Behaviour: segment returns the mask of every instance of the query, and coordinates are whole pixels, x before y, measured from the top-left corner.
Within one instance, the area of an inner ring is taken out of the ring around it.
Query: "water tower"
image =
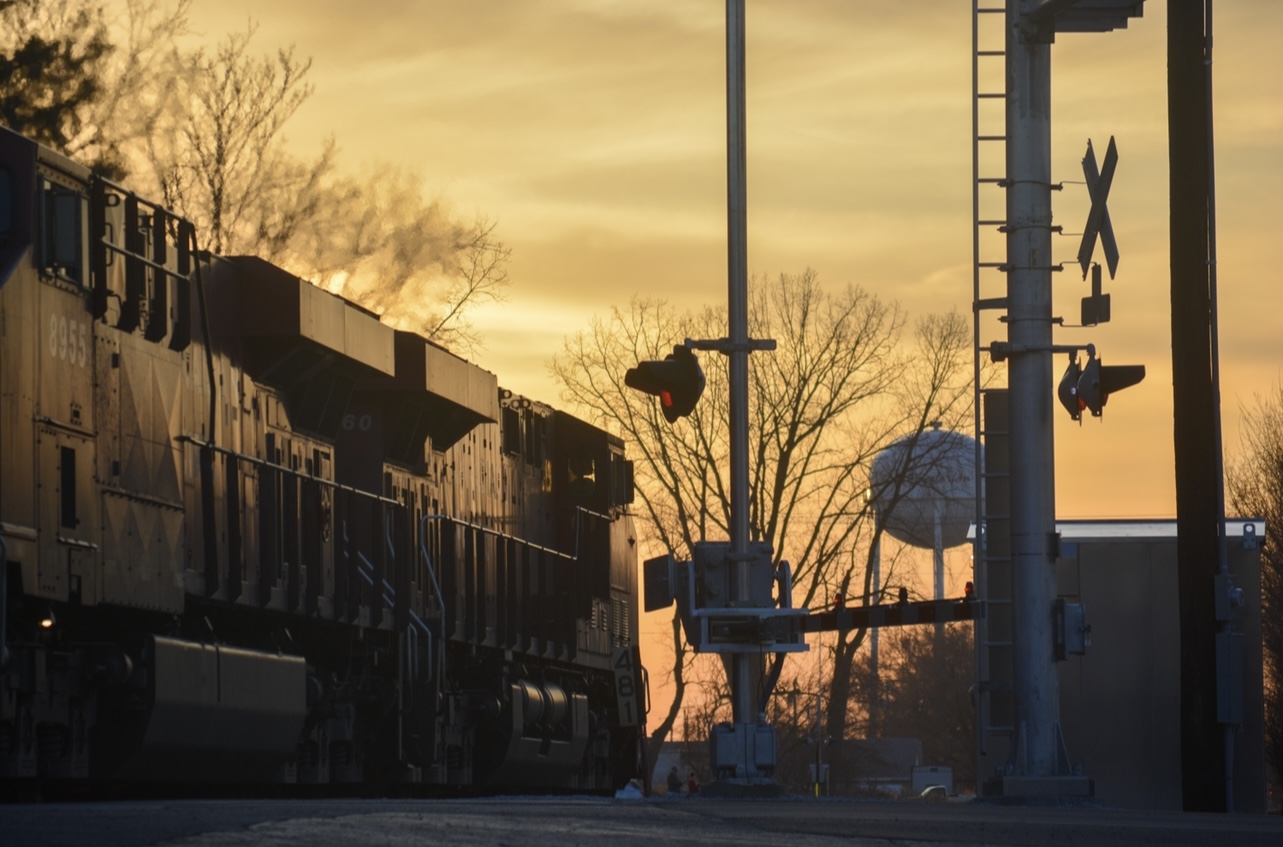
[[[965,543],[975,514],[976,442],[968,436],[952,431],[941,430],[939,422],[934,422],[931,429],[901,437],[879,453],[871,465],[870,495],[878,518],[884,521],[885,532],[909,546],[933,549],[934,581],[934,599],[942,600],[944,596],[943,550]],[[880,590],[880,539],[872,552],[871,590],[876,598]],[[878,686],[878,628],[871,631],[870,658],[873,686]],[[877,693],[870,702],[869,738],[877,737]]]
[[[879,453],[871,465],[871,495],[886,532],[901,542],[934,551],[934,600],[944,599],[943,550],[966,543],[975,514],[976,443],[972,438],[954,431],[941,430],[937,421],[931,429],[901,437]],[[878,575],[874,573],[875,589]]]

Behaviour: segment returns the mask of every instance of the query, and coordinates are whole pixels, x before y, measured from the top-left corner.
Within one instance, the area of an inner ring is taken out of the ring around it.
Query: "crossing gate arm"
[[[802,620],[803,632],[843,631],[862,628],[877,628],[968,621],[985,617],[985,602],[973,599],[961,598],[950,600],[908,602],[855,607],[811,613]]]

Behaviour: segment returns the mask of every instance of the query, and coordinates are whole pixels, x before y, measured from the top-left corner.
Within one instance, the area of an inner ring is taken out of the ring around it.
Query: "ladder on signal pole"
[[[973,0],[972,42],[973,248],[974,401],[977,474],[974,570],[977,595],[986,602],[987,616],[976,621],[976,723],[978,764],[1002,764],[1015,741],[1013,689],[1013,636],[1008,453],[1008,420],[1005,388],[987,388],[983,383],[982,361],[989,347],[982,334],[999,330],[984,316],[1005,313],[1007,306],[1006,192],[1006,9],[1001,0]],[[1003,748],[994,759],[987,758],[992,738]],[[977,779],[982,780],[988,775],[978,768]]]

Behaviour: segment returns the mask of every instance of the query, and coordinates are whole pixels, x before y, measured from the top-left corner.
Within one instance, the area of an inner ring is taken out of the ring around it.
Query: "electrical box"
[[[1058,661],[1066,660],[1069,655],[1085,655],[1090,643],[1090,628],[1085,619],[1085,606],[1075,598],[1063,597],[1057,597],[1055,608],[1055,656]]]

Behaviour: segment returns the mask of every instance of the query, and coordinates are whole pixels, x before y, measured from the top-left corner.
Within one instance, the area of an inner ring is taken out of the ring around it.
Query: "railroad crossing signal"
[[[625,385],[660,398],[662,414],[669,423],[675,423],[678,418],[690,415],[705,388],[705,378],[696,356],[688,346],[677,345],[663,361],[643,361],[625,373]]]
[[[1057,390],[1058,399],[1068,412],[1073,420],[1081,421],[1082,410],[1089,410],[1094,417],[1101,417],[1105,405],[1110,394],[1139,383],[1145,377],[1145,365],[1133,365],[1103,366],[1093,349],[1089,347],[1087,364],[1080,367],[1076,353],[1072,354],[1069,366],[1062,377]]]
[[[1081,305],[1081,322],[1084,327],[1096,326],[1100,324],[1109,322],[1111,309],[1110,295],[1102,292],[1101,268],[1099,264],[1092,263],[1092,287],[1090,296],[1082,298]]]
[[[1078,253],[1078,260],[1085,280],[1091,263],[1098,235],[1104,252],[1111,279],[1115,278],[1119,254],[1106,203],[1117,163],[1118,157],[1115,139],[1111,136],[1102,167],[1098,173],[1094,151],[1089,139],[1086,153],[1082,161],[1083,169],[1091,202],[1091,206]]]
[[[1082,370],[1078,362],[1077,353],[1071,355],[1070,362],[1058,386],[1057,393],[1059,400],[1069,413],[1072,419],[1076,421],[1081,421],[1081,412],[1084,407],[1078,395],[1078,382],[1082,374]]]

